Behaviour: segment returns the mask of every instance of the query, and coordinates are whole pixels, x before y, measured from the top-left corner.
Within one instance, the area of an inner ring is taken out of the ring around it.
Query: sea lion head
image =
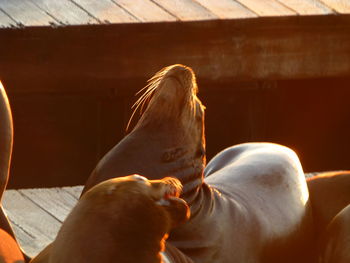
[[[143,222],[142,218],[146,221],[148,216],[152,219],[156,214],[161,215],[167,219],[160,222],[155,222],[158,226],[164,223],[167,232],[173,227],[188,220],[190,211],[187,204],[183,199],[179,198],[182,190],[182,185],[177,178],[168,177],[158,180],[149,180],[142,176],[134,174],[129,176],[110,179],[97,185],[85,193],[82,197],[82,202],[89,200],[89,205],[92,210],[109,210],[114,216],[127,217],[132,217],[137,220]],[[142,217],[134,217],[133,211],[137,211],[137,215]]]
[[[53,244],[52,252],[50,256],[53,263],[68,262],[69,259],[74,258],[79,262],[160,262],[160,252],[164,250],[165,242],[171,229],[189,219],[189,208],[184,200],[179,198],[182,188],[180,181],[169,177],[158,180],[148,180],[144,177],[137,175],[131,175],[107,180],[93,187],[84,194],[63,224]]]
[[[160,147],[157,147],[162,150],[161,161],[165,163],[186,161],[191,164],[194,169],[194,174],[198,175],[202,172],[205,162],[204,110],[205,108],[197,96],[198,90],[195,74],[191,68],[180,64],[176,64],[162,69],[151,78],[143,93],[139,99],[134,105],[135,109],[134,113],[139,109],[146,108],[132,132],[137,134],[141,132],[149,134],[150,141],[152,137],[159,141]]]

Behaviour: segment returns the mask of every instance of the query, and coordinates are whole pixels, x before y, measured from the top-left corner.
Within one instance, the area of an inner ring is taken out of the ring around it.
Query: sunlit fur
[[[139,173],[150,179],[155,179],[167,176],[177,177],[184,184],[184,192],[193,192],[202,184],[205,161],[204,107],[197,97],[198,90],[195,76],[191,68],[177,64],[165,68],[155,74],[141,93],[143,93],[134,105],[134,112],[129,122],[130,133],[102,158],[85,185],[84,192],[99,182],[115,177],[125,176],[134,173]],[[133,117],[137,116],[136,112],[142,113],[136,124],[131,130]],[[192,182],[188,188],[187,182]]]
[[[151,99],[154,96],[165,96],[161,93],[156,93],[155,91],[163,86],[165,81],[169,78],[173,78],[186,88],[186,92],[181,96],[183,100],[182,106],[188,105],[192,109],[194,117],[198,111],[204,111],[205,108],[197,97],[198,89],[195,75],[190,67],[178,64],[176,64],[164,68],[158,72],[148,81],[148,85],[147,85],[136,94],[141,94],[139,98],[133,106],[134,110],[130,119],[128,123],[127,128],[128,129],[135,114],[139,110],[141,115],[143,114],[145,109],[151,101],[151,105],[152,104],[160,102],[155,98],[152,102]],[[168,89],[166,93],[167,96],[178,96],[178,92],[176,92],[176,89]],[[180,71],[181,77],[178,76]]]
[[[150,263],[161,263],[161,258],[160,252],[164,249],[165,240],[171,228],[188,219],[189,215],[189,210],[185,202],[179,198],[182,186],[177,179],[171,178],[149,181],[143,177],[129,176],[109,180],[99,184],[85,193],[64,223],[52,245],[49,263],[56,263],[87,263],[107,262],[120,263],[133,263],[137,262]],[[163,203],[159,201],[169,194],[173,196]]]

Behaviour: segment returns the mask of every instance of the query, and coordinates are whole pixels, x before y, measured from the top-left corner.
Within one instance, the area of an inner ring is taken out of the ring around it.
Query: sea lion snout
[[[157,205],[163,208],[169,215],[171,222],[172,228],[188,220],[190,216],[190,210],[187,204],[184,200],[179,197],[182,191],[182,185],[178,179],[170,177],[167,177],[160,180],[156,180],[150,181],[152,189],[153,194],[154,194],[153,198],[155,199]]]
[[[165,199],[169,199],[171,197],[179,197],[181,193],[182,189],[182,185],[178,179],[169,177],[167,177],[161,180],[156,180],[150,181],[151,185],[153,189],[153,197],[157,200],[159,200],[163,198]]]
[[[177,65],[170,66],[168,71],[164,77],[165,79],[168,78],[173,78],[180,83],[180,84],[184,90],[189,90],[193,88],[193,84],[195,80],[195,75],[193,71],[190,67],[184,66],[185,65],[175,64]]]

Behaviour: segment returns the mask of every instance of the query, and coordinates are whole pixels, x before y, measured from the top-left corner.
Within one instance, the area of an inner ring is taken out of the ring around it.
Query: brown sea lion
[[[24,263],[25,261],[24,257],[21,250],[20,250],[16,241],[12,236],[2,229],[0,229],[0,263]]]
[[[350,171],[338,171],[334,172],[327,172],[321,173],[313,177],[307,179],[307,182],[314,219],[317,238],[322,235],[328,225],[335,216],[345,207],[350,203]]]
[[[349,204],[335,216],[329,224],[322,238],[321,245],[321,251],[319,261],[319,263],[350,263],[350,204]]]
[[[189,209],[185,201],[179,198],[182,186],[178,179],[170,178],[150,181],[141,176],[133,175],[132,176],[110,179],[95,186],[84,194],[64,222],[55,240],[51,245],[48,263],[97,263],[104,262],[133,263],[137,262],[150,263],[166,263],[170,262],[191,263],[190,259],[182,255],[182,261],[170,261],[174,256],[174,251],[165,251],[165,241],[171,228],[186,221],[189,216]]]
[[[229,148],[220,153],[209,163],[203,176],[205,162],[204,107],[197,97],[197,86],[194,73],[190,68],[182,65],[173,65],[162,70],[154,76],[144,94],[136,105],[146,108],[134,129],[119,143],[103,157],[86,183],[84,191],[96,184],[107,179],[137,173],[153,179],[171,176],[178,178],[184,186],[182,197],[189,203],[191,211],[191,219],[173,230],[168,239],[169,243],[182,251],[196,262],[200,263],[283,262],[310,262],[311,253],[307,251],[313,235],[311,208],[309,204],[307,187],[302,168],[297,156],[292,150],[276,144],[262,143],[243,144]]]
[[[12,151],[13,135],[13,131],[11,111],[6,93],[0,81],[0,262],[3,263],[24,262],[24,257],[29,258],[25,256],[22,252],[20,247],[17,242],[11,226],[5,214],[1,203],[3,194],[6,188],[9,176],[10,164]],[[18,261],[13,261],[15,259]]]

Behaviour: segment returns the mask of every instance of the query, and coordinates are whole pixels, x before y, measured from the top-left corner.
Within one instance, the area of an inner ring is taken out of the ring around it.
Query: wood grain
[[[14,21],[7,15],[3,12],[2,12],[0,8],[0,28],[9,27],[13,26],[17,23]]]
[[[173,16],[153,2],[149,0],[135,0],[131,1],[127,0],[113,0],[115,3],[119,5],[139,19],[140,21],[147,22],[173,21],[178,20]]]
[[[76,78],[120,80],[118,85],[124,85],[125,81],[142,79],[144,81],[166,65],[177,63],[187,64],[195,70],[199,78],[215,81],[234,80],[251,80],[271,78],[280,79],[329,77],[348,75],[350,70],[350,16],[334,16],[306,16],[276,17],[234,20],[216,20],[181,23],[148,23],[118,24],[101,27],[76,27],[49,29],[42,28],[26,32],[25,41],[19,31],[2,31],[3,48],[0,52],[0,75],[4,80],[17,79],[72,79]],[[48,87],[57,90],[65,88],[59,85]],[[40,83],[35,86],[26,86],[27,90],[40,87]]]
[[[237,2],[239,2],[260,16],[281,16],[292,15],[296,15],[296,12],[288,8],[275,0],[266,0],[262,1],[254,0],[237,0]]]
[[[98,21],[92,17],[88,15],[88,13],[83,10],[72,3],[71,1],[67,0],[54,1],[52,0],[42,0],[38,1],[34,0],[31,0],[34,5],[53,16],[62,24],[70,25],[81,24],[86,24],[97,23]]]
[[[201,20],[214,19],[219,18],[214,14],[212,13],[201,5],[194,1],[190,0],[179,0],[175,1],[171,0],[156,0],[156,3],[163,7],[163,8],[167,10],[172,14],[179,18],[180,20],[185,21]]]
[[[65,187],[61,188],[63,192],[64,191],[68,193],[72,196],[78,200],[80,196],[83,189],[83,186],[75,186],[71,187]]]
[[[47,244],[53,241],[62,223],[68,214],[76,204],[83,186],[73,186],[75,187],[52,188],[23,189],[19,190],[7,190],[4,195],[3,204],[10,221],[14,229],[16,236],[24,250],[31,256],[33,256],[40,252]]]
[[[41,10],[36,6],[29,0],[13,0],[9,1],[0,1],[0,8],[4,10],[7,13],[19,23],[28,26],[46,26],[57,23],[57,21],[51,17]]]
[[[100,23],[121,23],[136,22],[137,20],[132,16],[113,2],[109,0],[89,1],[91,0],[72,0],[85,10],[86,10],[100,21]]]
[[[60,222],[35,204],[30,200],[23,196],[17,191],[14,190],[10,191],[6,191],[4,195],[3,206],[10,220],[15,227],[14,228],[15,233],[18,238],[21,245],[30,256],[36,255],[35,254],[54,239],[61,224]],[[27,233],[23,236],[23,232]],[[21,231],[17,230],[21,229]]]
[[[327,5],[331,8],[335,10],[336,12],[341,13],[350,13],[350,1],[348,0],[319,0],[322,2]]]
[[[219,0],[221,1],[213,0],[195,0],[214,14],[220,18],[223,19],[245,18],[252,17],[256,17],[257,15],[253,12],[247,8],[237,2],[233,0]]]
[[[59,188],[41,188],[37,189],[27,189],[19,190],[19,193],[26,197],[34,203],[50,214],[62,223],[70,212],[72,208],[77,203],[77,199],[67,192]]]
[[[292,9],[301,15],[308,15],[325,14],[329,14],[333,13],[331,9],[321,3],[320,1],[316,0],[277,0],[279,1],[286,6]]]

